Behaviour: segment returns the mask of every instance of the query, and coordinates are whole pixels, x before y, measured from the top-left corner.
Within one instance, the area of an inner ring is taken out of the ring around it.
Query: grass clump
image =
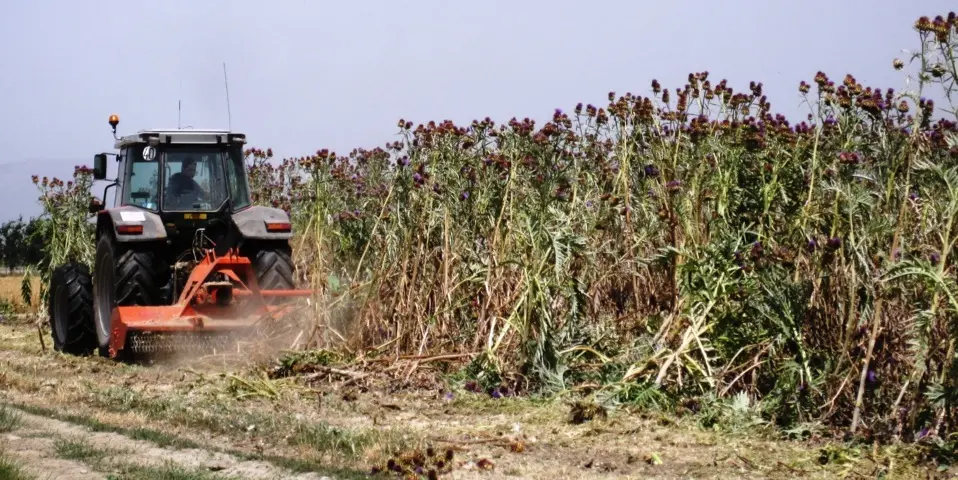
[[[8,456],[4,455],[2,451],[0,451],[0,480],[34,480],[33,476],[26,473],[20,464]]]
[[[22,424],[22,416],[19,412],[5,404],[0,404],[0,433],[5,433],[18,429]]]
[[[58,457],[71,460],[78,460],[86,462],[95,459],[100,459],[108,455],[104,450],[98,449],[87,441],[81,438],[68,439],[64,438],[57,438],[54,442],[55,453]]]
[[[290,444],[300,446],[307,446],[316,451],[344,455],[350,458],[355,458],[367,448],[375,443],[374,437],[366,432],[354,432],[325,424],[309,423],[300,423],[295,426],[292,434],[289,439]]]
[[[69,438],[61,437],[57,437],[54,441],[54,448],[57,456],[64,459],[80,461],[98,469],[103,465],[105,460],[109,457],[125,453],[130,453],[125,449],[121,449],[113,448],[107,449],[96,447],[87,439],[80,437]],[[137,441],[137,438],[131,438]]]

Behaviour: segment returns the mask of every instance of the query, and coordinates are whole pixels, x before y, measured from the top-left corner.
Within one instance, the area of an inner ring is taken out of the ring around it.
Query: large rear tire
[[[49,292],[49,319],[54,347],[55,351],[76,355],[86,355],[92,352],[97,344],[94,323],[92,278],[88,267],[82,264],[71,262],[56,268],[52,275]]]
[[[97,341],[101,354],[106,355],[110,343],[112,310],[116,306],[149,306],[162,304],[161,287],[164,283],[163,278],[167,273],[165,264],[151,251],[149,246],[136,244],[131,245],[117,244],[111,235],[102,235],[97,244],[94,295],[96,303],[95,318]]]
[[[259,287],[265,290],[274,290],[281,289],[288,290],[294,288],[294,268],[292,259],[291,249],[288,245],[278,244],[268,244],[259,246],[252,256],[252,264]]]

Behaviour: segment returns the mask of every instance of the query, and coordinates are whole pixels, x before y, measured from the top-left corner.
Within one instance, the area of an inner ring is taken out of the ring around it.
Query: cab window
[[[250,197],[245,179],[245,164],[240,153],[234,151],[230,153],[227,163],[227,173],[233,210],[239,210],[250,206]]]
[[[133,205],[156,211],[158,203],[158,162],[154,160],[150,161],[143,159],[141,148],[131,148],[127,150],[127,163],[130,174],[124,193],[123,204],[128,205]]]

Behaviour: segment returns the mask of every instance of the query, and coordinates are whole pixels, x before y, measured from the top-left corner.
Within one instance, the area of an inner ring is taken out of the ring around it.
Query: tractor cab
[[[246,142],[245,135],[222,130],[151,129],[116,139],[118,170],[117,180],[106,188],[115,187],[114,207],[133,206],[167,217],[168,212],[182,218],[184,213],[231,213],[248,207],[251,203],[242,148]],[[94,178],[98,180],[106,179],[106,154],[97,154],[94,160]]]
[[[284,218],[281,223],[288,224],[288,219],[277,212],[267,212],[252,204],[243,150],[246,140],[245,134],[222,130],[151,129],[119,137],[115,134],[119,119],[114,115],[109,119],[114,133],[116,154],[95,154],[93,174],[95,180],[107,179],[107,155],[114,155],[117,163],[117,177],[103,189],[103,203],[91,204],[91,213],[106,214],[117,218],[109,222],[99,214],[98,231],[109,231],[110,224],[119,238],[130,241],[165,240],[175,252],[191,250],[198,234],[216,244],[219,254],[238,244],[240,238],[254,238],[263,234],[272,237],[272,232],[266,231],[262,216]],[[104,205],[110,188],[115,188],[112,209]]]

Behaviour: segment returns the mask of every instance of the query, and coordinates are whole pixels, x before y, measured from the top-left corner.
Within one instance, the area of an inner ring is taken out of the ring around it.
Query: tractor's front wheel
[[[112,310],[116,306],[144,306],[159,305],[161,301],[162,276],[166,273],[164,264],[146,246],[118,244],[111,235],[102,235],[97,244],[95,279],[94,285],[96,334],[101,354],[106,355],[109,347],[112,328],[111,321]]]
[[[88,266],[78,263],[70,262],[55,269],[52,275],[49,293],[49,318],[54,349],[61,352],[76,355],[87,355],[96,347],[96,332],[94,325],[92,280]]]

